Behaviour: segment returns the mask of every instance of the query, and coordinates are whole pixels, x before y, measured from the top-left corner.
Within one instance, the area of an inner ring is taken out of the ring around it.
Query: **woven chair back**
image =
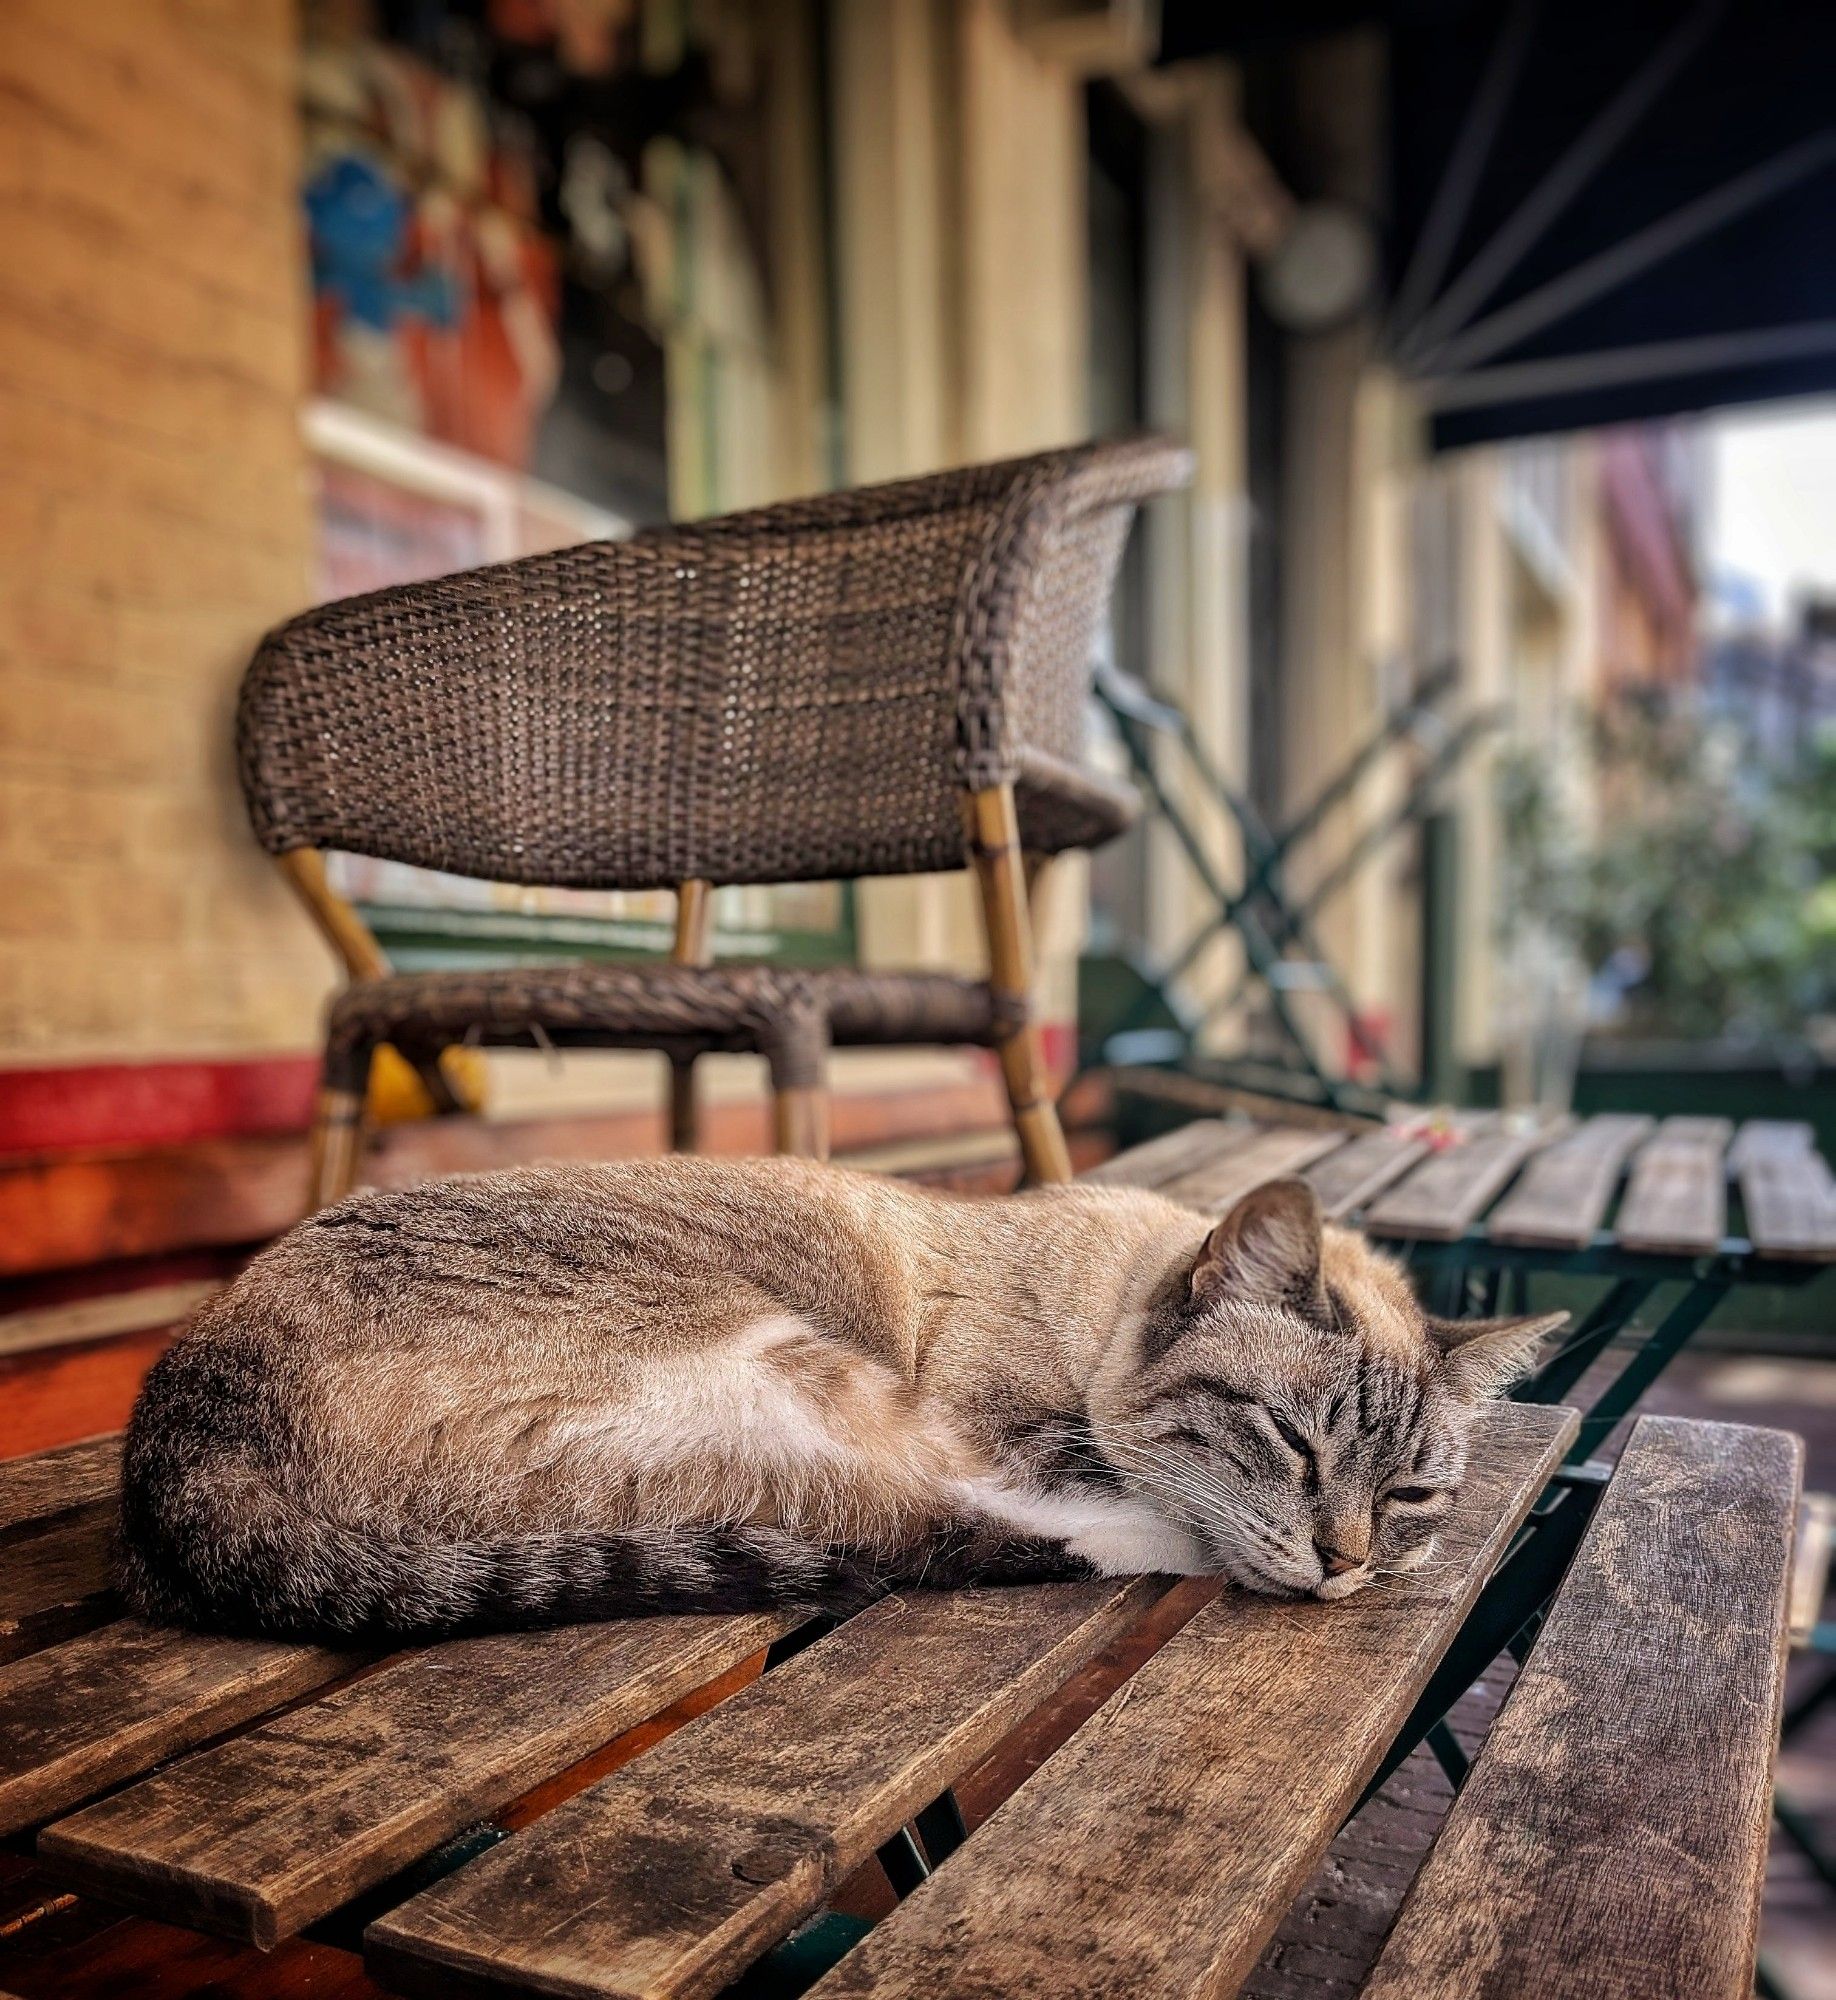
[[[1129,440],[971,468],[585,545],[330,604],[291,620],[265,639],[244,679],[238,729],[242,782],[257,836],[272,853],[323,846],[516,884],[638,889],[699,877],[729,883],[835,879],[956,867],[962,859],[961,790],[1010,777],[1021,745],[1075,760],[1094,645],[1136,500],[1184,480],[1185,454],[1158,440]]]

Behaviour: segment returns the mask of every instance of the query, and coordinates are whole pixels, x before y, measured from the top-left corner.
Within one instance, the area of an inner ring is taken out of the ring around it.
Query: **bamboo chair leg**
[[[829,1096],[826,1086],[800,1085],[777,1090],[774,1094],[774,1137],[777,1153],[825,1161],[829,1159],[831,1146]]]
[[[372,1053],[366,1048],[347,1055],[328,1056],[316,1107],[311,1149],[309,1212],[315,1212],[346,1196],[356,1183],[360,1164],[365,1100]]]
[[[688,878],[678,886],[672,962],[685,967],[706,967],[712,957],[712,883],[702,878]],[[672,1152],[695,1152],[699,1141],[699,1120],[694,1071],[696,1056],[670,1054],[669,1142]]]
[[[773,1022],[771,1039],[766,1048],[774,1097],[774,1143],[779,1153],[821,1160],[830,1158],[830,1102],[827,1075],[830,1040],[827,1020],[819,1014],[800,1009],[790,1016],[780,1016]]]
[[[696,1056],[671,1054],[670,1059],[669,1148],[677,1152],[694,1152],[699,1141],[698,1103],[695,1076]]]
[[[1032,933],[1014,795],[1010,784],[966,794],[964,803],[966,840],[980,895],[990,959],[990,983],[1004,1023],[996,1047],[1029,1183],[1064,1183],[1072,1178],[1070,1156],[1052,1097],[1032,1005]]]

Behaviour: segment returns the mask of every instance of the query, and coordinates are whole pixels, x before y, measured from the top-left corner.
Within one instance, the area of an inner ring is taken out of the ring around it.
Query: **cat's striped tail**
[[[894,1553],[813,1542],[773,1528],[689,1524],[659,1529],[549,1532],[498,1540],[407,1543],[299,1512],[259,1476],[156,1493],[132,1484],[123,1489],[123,1585],[130,1604],[145,1617],[227,1632],[299,1639],[425,1641],[476,1633],[664,1613],[719,1613],[774,1608],[846,1613],[899,1586],[938,1588],[1091,1576],[1092,1568],[1056,1543],[1008,1536],[963,1523],[944,1524],[922,1547]]]
[[[939,1521],[914,1546],[892,1551],[820,1542],[772,1527],[688,1523],[655,1528],[544,1531],[493,1539],[409,1539],[300,1503],[280,1469],[289,1456],[285,1410],[269,1365],[227,1337],[178,1343],[150,1372],[130,1423],[124,1452],[121,1515],[123,1587],[132,1606],[146,1616],[222,1631],[294,1638],[429,1640],[462,1634],[660,1613],[731,1612],[782,1607],[845,1612],[900,1584],[942,1586],[1090,1574],[1059,1545],[1012,1538],[987,1524]]]
[[[896,1567],[864,1551],[829,1548],[771,1528],[688,1524],[660,1529],[544,1532],[492,1540],[408,1542],[300,1511],[266,1478],[219,1465],[169,1487],[124,1482],[122,1511],[123,1583],[130,1604],[145,1616],[218,1630],[294,1638],[428,1640],[478,1632],[660,1613],[733,1612],[784,1606],[840,1611],[857,1607],[891,1584]]]

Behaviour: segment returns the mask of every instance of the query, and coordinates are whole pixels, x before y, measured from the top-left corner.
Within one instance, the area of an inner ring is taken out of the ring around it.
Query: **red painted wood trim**
[[[310,1124],[319,1063],[316,1053],[232,1060],[123,1063],[0,1070],[0,1158],[95,1149],[132,1149],[218,1139],[267,1137],[305,1132]],[[1046,1064],[1062,1082],[1075,1063],[1075,1032],[1072,1024],[1053,1022],[1041,1026]]]
[[[15,1069],[0,1072],[0,1157],[83,1149],[182,1144],[197,1140],[296,1133],[309,1126],[319,1064],[316,1053],[242,1060],[154,1062]]]
[[[300,1217],[306,1200],[308,1146],[303,1132],[198,1140],[169,1146],[81,1150],[0,1161],[0,1280],[35,1276],[118,1260],[153,1258],[266,1241]],[[556,1116],[509,1125],[462,1117],[386,1127],[366,1163],[365,1177],[380,1185],[403,1185],[435,1175],[484,1170],[536,1159],[605,1159],[655,1153],[665,1145],[661,1107],[609,1116]],[[843,1151],[892,1140],[981,1130],[1004,1123],[1006,1106],[993,1076],[944,1088],[836,1098],[833,1143]],[[711,1105],[706,1116],[704,1144],[710,1152],[763,1154],[770,1151],[769,1108],[761,1101]]]

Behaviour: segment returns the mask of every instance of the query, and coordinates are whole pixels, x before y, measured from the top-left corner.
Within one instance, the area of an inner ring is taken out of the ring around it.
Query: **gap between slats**
[[[792,1928],[899,1827],[1020,1724],[1103,1647],[1129,1630],[1166,1594],[1166,1579],[1135,1578],[890,1598],[864,1612],[631,1767],[560,1806],[531,1829],[376,1921],[366,1935],[366,1959],[396,1990],[437,1996],[460,1982],[502,1990],[687,2000],[714,1994]]]

